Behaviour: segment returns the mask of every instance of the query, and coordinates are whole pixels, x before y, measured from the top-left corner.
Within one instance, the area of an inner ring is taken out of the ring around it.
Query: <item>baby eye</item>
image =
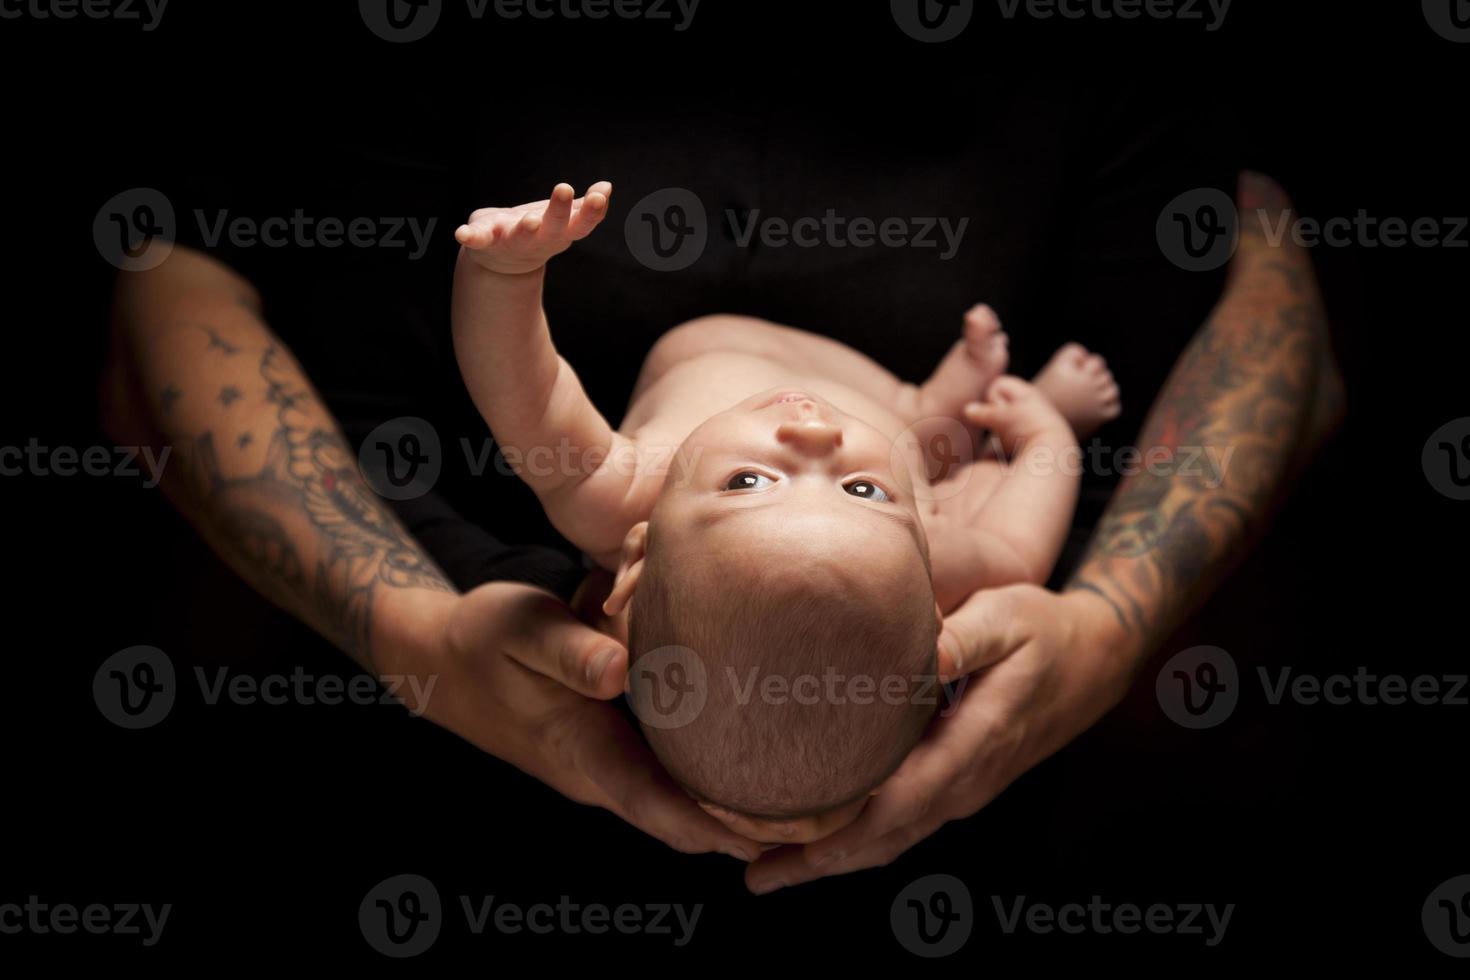
[[[890,498],[886,491],[875,483],[867,480],[854,480],[844,485],[844,490],[852,495],[881,502],[888,502]]]
[[[768,477],[762,474],[751,471],[743,471],[736,474],[729,479],[723,489],[727,491],[754,490],[763,489],[775,482]]]

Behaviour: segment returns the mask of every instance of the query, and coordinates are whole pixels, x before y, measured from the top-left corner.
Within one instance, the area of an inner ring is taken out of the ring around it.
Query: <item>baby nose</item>
[[[777,437],[780,442],[791,446],[801,452],[811,455],[820,455],[828,453],[842,445],[842,430],[828,421],[815,417],[809,417],[801,419],[783,422],[777,429]]]

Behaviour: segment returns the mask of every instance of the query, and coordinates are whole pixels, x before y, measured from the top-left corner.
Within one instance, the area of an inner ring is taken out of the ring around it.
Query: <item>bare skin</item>
[[[541,302],[545,262],[592,232],[605,214],[611,186],[604,181],[577,199],[570,185],[558,185],[547,200],[508,209],[480,209],[455,234],[461,245],[453,304],[455,349],[469,391],[517,472],[537,494],[556,528],[618,577],[604,611],[623,616],[643,573],[648,520],[656,521],[671,553],[691,563],[697,551],[717,553],[750,576],[771,575],[796,563],[840,578],[854,568],[879,582],[911,583],[931,577],[938,613],[954,608],[981,587],[1046,580],[1059,553],[1076,503],[1077,473],[1023,464],[1027,457],[1056,459],[1076,446],[1074,427],[1042,389],[1063,400],[1079,427],[1089,430],[1118,413],[1118,391],[1101,360],[1070,344],[1032,385],[1006,375],[1006,338],[992,309],[978,304],[965,315],[960,337],[925,384],[907,384],[846,344],[751,317],[717,315],[693,320],[665,333],[646,358],[621,429],[614,430],[586,397],[572,367],[556,353]],[[989,431],[1008,458],[957,466],[928,452],[947,424],[968,447],[971,427]],[[832,814],[771,825],[745,816],[726,824],[765,840],[813,839],[836,828]],[[559,465],[537,465],[550,448],[558,447]]]
[[[821,841],[770,851],[746,871],[747,886],[757,893],[888,863],[947,822],[974,814],[1018,777],[1078,736],[1119,701],[1142,666],[1175,625],[1199,605],[1265,527],[1275,503],[1342,417],[1344,396],[1309,255],[1288,240],[1272,246],[1257,219],[1258,210],[1276,218],[1289,203],[1278,185],[1259,174],[1242,175],[1236,201],[1245,221],[1224,294],[1179,361],[1150,413],[1137,445],[1236,447],[1231,466],[1207,479],[1176,473],[1138,473],[1121,484],[1077,570],[1061,594],[1024,584],[979,592],[946,619],[940,643],[942,675],[976,674],[957,711],[937,724],[852,823]]]
[[[1006,367],[1005,336],[992,310],[980,304],[966,315],[960,337],[925,384],[909,385],[845,344],[750,317],[719,315],[693,320],[664,334],[646,359],[623,425],[615,432],[586,397],[573,369],[555,351],[540,300],[546,262],[591,232],[606,212],[610,184],[593,184],[582,199],[563,183],[544,202],[476,211],[455,235],[462,245],[454,298],[455,348],[468,388],[505,451],[560,531],[607,569],[617,568],[627,530],[648,519],[664,494],[706,490],[734,494],[730,479],[753,472],[755,485],[778,482],[793,456],[825,457],[835,493],[826,502],[840,508],[842,491],[909,511],[925,529],[943,609],[981,587],[1007,581],[1043,581],[1056,558],[1075,500],[1075,478],[1055,471],[1040,478],[1023,467],[960,475],[970,485],[938,495],[930,484],[935,461],[923,454],[937,422],[982,422],[1014,451],[1062,451],[1075,444],[1072,428],[1045,397],[1016,379],[1007,379],[1004,401],[989,394]],[[1094,426],[1117,412],[1117,390],[1103,365],[1084,353],[1083,360],[1061,357],[1037,382],[1064,398],[1083,426]],[[568,446],[556,467],[534,465],[536,452]],[[699,461],[721,456],[730,473],[707,472]],[[996,496],[1001,471],[1011,491]]]
[[[104,420],[119,441],[174,449],[163,485],[178,510],[236,573],[268,599],[308,624],[372,674],[416,678],[406,691],[433,691],[426,704],[409,705],[437,723],[580,802],[605,808],[676,848],[690,852],[721,851],[749,861],[759,848],[702,811],[661,771],[637,732],[609,701],[623,693],[627,656],[623,646],[581,622],[564,603],[542,590],[511,582],[494,582],[461,595],[361,478],[355,455],[299,366],[262,319],[259,295],[248,282],[201,254],[177,246],[157,268],[121,276],[115,302],[112,351],[103,389]]]

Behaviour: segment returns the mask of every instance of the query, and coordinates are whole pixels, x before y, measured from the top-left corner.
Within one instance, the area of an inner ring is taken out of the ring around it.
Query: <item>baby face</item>
[[[927,583],[927,543],[916,510],[912,461],[878,430],[806,391],[777,389],[760,393],[711,418],[694,430],[679,450],[653,518],[664,540],[687,557],[719,553],[732,560],[768,563],[768,574],[834,574],[865,597],[874,595],[873,585],[921,574]]]

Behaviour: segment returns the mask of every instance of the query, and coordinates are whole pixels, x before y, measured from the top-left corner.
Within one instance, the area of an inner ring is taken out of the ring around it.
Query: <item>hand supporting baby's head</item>
[[[613,601],[630,601],[630,696],[652,749],[670,774],[712,813],[746,835],[785,844],[823,836],[854,817],[862,802],[901,762],[926,728],[940,695],[935,678],[938,617],[923,551],[902,535],[872,535],[866,522],[795,509],[750,511],[741,519],[697,526],[672,520],[639,526],[630,535]]]

